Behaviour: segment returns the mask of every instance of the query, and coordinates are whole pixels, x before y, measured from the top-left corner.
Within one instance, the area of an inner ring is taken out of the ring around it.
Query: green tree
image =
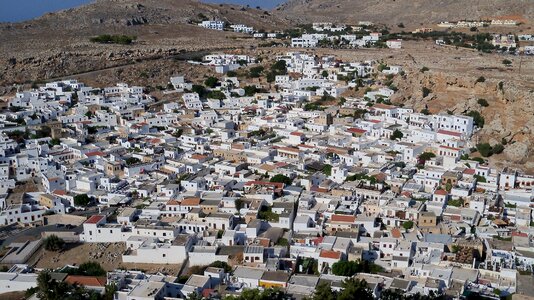
[[[229,296],[224,299],[233,300],[287,300],[292,298],[283,291],[278,289],[269,288],[262,291],[258,289],[246,289],[238,296]]]
[[[80,264],[78,270],[78,275],[93,276],[105,276],[107,273],[98,262],[92,261],[91,261]]]
[[[264,71],[264,67],[262,66],[258,66],[250,68],[249,73],[249,77],[254,78],[258,78],[260,77],[262,72]]]
[[[62,250],[65,244],[65,241],[57,236],[58,235],[50,235],[49,237],[45,238],[43,242],[44,246],[45,249],[49,251],[57,251]]]
[[[495,154],[499,154],[503,152],[504,151],[504,147],[503,144],[499,144],[501,143],[494,145],[492,148],[492,152]]]
[[[488,107],[489,105],[489,104],[486,99],[481,98],[477,100],[477,103],[483,107]]]
[[[254,96],[258,91],[257,87],[253,85],[249,85],[251,86],[245,86],[244,88],[245,92],[245,96]]]
[[[232,270],[231,266],[227,263],[223,261],[215,261],[208,266],[212,267],[225,269],[223,270],[228,273],[229,272]]]
[[[135,157],[128,157],[125,162],[127,166],[128,166],[140,163],[141,161],[141,160]]]
[[[470,111],[465,115],[472,117],[475,125],[480,128],[483,128],[485,121],[484,117],[477,111]]]
[[[322,173],[326,175],[326,176],[330,176],[331,174],[332,169],[332,165],[326,164],[325,164],[322,169]]]
[[[477,149],[481,156],[482,155],[484,157],[488,157],[492,155],[493,154],[492,149],[492,148],[489,143],[479,143],[481,144],[477,144]]]
[[[285,75],[287,74],[287,70],[286,61],[284,60],[280,60],[276,62],[271,66],[271,71],[275,73],[277,74],[275,75]]]
[[[217,85],[218,81],[219,80],[215,77],[211,76],[207,78],[204,82],[204,84],[208,87],[213,88]]]
[[[434,153],[430,152],[423,152],[423,153],[419,155],[419,160],[422,161],[427,161],[436,156]]]
[[[286,185],[291,185],[292,181],[290,178],[282,174],[278,174],[274,176],[270,179],[270,182],[277,183],[283,183]]]
[[[74,204],[77,206],[85,206],[89,205],[90,201],[90,199],[88,195],[86,194],[81,194],[74,196]]]
[[[367,282],[365,280],[361,280],[353,278],[349,278],[342,282],[342,290],[336,300],[370,300],[375,299],[367,286]]]
[[[363,264],[358,261],[338,261],[332,265],[332,272],[334,275],[343,276],[352,276],[359,272],[363,272]]]
[[[320,282],[316,287],[313,296],[312,300],[336,300],[337,298],[337,292],[333,291],[330,284],[326,282]]]
[[[414,222],[412,221],[407,221],[402,224],[402,225],[404,229],[409,230],[413,228],[414,224]]]
[[[192,88],[192,92],[196,93],[198,94],[200,98],[204,98],[207,92],[206,91],[205,87],[201,85],[193,85]]]
[[[105,287],[104,295],[102,297],[103,300],[114,300],[114,296],[117,291],[117,287],[116,285],[112,283],[113,284],[107,284]]]
[[[222,92],[221,91],[213,90],[214,91],[210,91],[206,96],[206,98],[212,99],[216,99],[221,100],[226,99],[226,95]]]
[[[402,139],[402,138],[404,135],[400,130],[396,129],[392,134],[390,137],[391,140],[395,140],[399,139],[398,140]]]
[[[323,78],[327,78],[329,75],[327,71],[325,70],[323,70],[321,74],[321,75]]]

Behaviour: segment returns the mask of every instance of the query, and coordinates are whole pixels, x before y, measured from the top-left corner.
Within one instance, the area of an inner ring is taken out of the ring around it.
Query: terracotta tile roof
[[[200,198],[196,197],[192,197],[190,198],[186,198],[181,201],[181,205],[184,206],[198,206],[200,203]]]
[[[528,237],[528,234],[527,233],[517,232],[519,231],[514,231],[510,234],[513,236],[524,237]]]
[[[396,228],[394,228],[391,230],[391,234],[393,238],[401,238],[402,236],[400,229]]]
[[[320,257],[325,258],[336,259],[340,259],[341,257],[341,252],[336,251],[326,250],[322,249],[320,253]]]
[[[276,187],[281,189],[282,187],[283,189],[284,185],[283,183],[272,182],[260,181],[250,181],[245,184],[247,186],[257,185],[272,186]]]
[[[179,204],[181,203],[176,200],[170,200],[165,204],[168,205],[181,205]]]
[[[463,173],[466,174],[470,175],[474,175],[476,171],[475,169],[469,169],[471,168],[464,170]]]
[[[349,152],[348,150],[344,148],[328,147],[326,150],[327,153],[345,154],[347,154]]]
[[[331,221],[334,222],[344,222],[351,223],[355,222],[356,218],[356,216],[350,215],[342,215],[334,214],[333,216],[332,214]]]
[[[297,136],[304,136],[305,134],[301,132],[291,132],[290,135]]]
[[[352,127],[346,130],[348,131],[348,132],[356,134],[363,134],[367,132],[367,131],[362,129],[356,128],[352,128]]]
[[[401,194],[401,196],[410,197],[412,196],[412,193],[408,191],[403,191]]]
[[[104,220],[104,216],[100,215],[94,215],[92,216],[83,223],[88,224],[95,224],[99,223],[103,218]]]
[[[88,152],[84,154],[88,157],[95,156],[105,156],[105,153],[100,151],[91,151],[93,152]]]
[[[328,191],[328,189],[317,187],[319,186],[312,186],[310,190],[313,192],[323,193],[327,193]]]
[[[232,149],[235,149],[244,150],[245,148],[243,144],[233,143],[231,146]]]
[[[74,275],[70,275],[65,278],[65,282],[66,282],[70,284],[77,284],[85,286],[98,287],[102,287],[106,285],[106,278],[104,277],[86,276]]]
[[[52,193],[56,195],[63,196],[67,194],[65,190],[54,190]]]
[[[433,193],[436,195],[442,195],[444,196],[448,194],[449,193],[445,190],[441,189],[437,190]]]
[[[440,129],[437,133],[442,134],[454,136],[459,137],[461,137],[462,134],[459,132],[445,130]]]
[[[202,160],[207,158],[207,156],[198,154],[193,154],[192,156],[191,154],[191,159]]]
[[[462,150],[459,148],[451,147],[442,145],[442,146],[439,147],[442,148],[452,150],[458,151]]]

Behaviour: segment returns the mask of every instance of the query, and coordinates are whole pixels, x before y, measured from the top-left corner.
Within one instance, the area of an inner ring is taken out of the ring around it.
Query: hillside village
[[[69,284],[77,283],[103,294],[112,283],[116,288],[114,299],[177,299],[216,298],[247,293],[249,289],[278,290],[295,299],[318,297],[313,292],[327,286],[334,292],[346,291],[347,277],[364,285],[371,298],[384,298],[392,293],[452,298],[475,294],[491,298],[518,293],[521,276],[531,276],[534,266],[532,209],[534,176],[512,168],[496,169],[487,164],[485,157],[501,151],[504,145],[481,143],[472,138],[480,127],[480,115],[473,111],[464,115],[434,114],[390,103],[396,89],[391,79],[409,76],[402,66],[391,66],[379,61],[343,61],[333,56],[319,56],[309,52],[289,51],[265,61],[249,55],[214,53],[190,64],[214,67],[218,77],[206,77],[204,82],[190,82],[187,73],[171,77],[164,93],[176,96],[176,101],[162,103],[143,88],[123,83],[100,89],[76,80],[53,81],[15,94],[0,115],[0,222],[16,237],[41,229],[34,238],[4,239],[1,264],[6,267],[0,278],[0,292],[23,291],[37,287],[42,256],[58,250],[66,256],[74,248],[52,247],[53,243],[76,245],[121,245],[123,251],[91,259],[100,263],[115,260],[133,267],[110,269],[97,276],[70,272],[94,257],[81,254],[70,266],[56,265],[51,276]],[[179,266],[179,274],[162,271],[169,265]],[[148,266],[161,270],[152,273],[135,266]]]

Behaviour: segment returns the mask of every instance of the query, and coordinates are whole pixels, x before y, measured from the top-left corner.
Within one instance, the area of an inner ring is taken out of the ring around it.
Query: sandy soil
[[[84,244],[68,244],[66,250],[59,252],[55,252],[47,251],[42,248],[31,258],[29,263],[34,265],[36,268],[53,269],[62,267],[66,265],[77,265],[89,261],[97,261],[107,271],[124,268],[142,270],[153,273],[159,272],[173,275],[177,275],[181,268],[181,265],[141,264],[122,263],[121,255],[125,251],[125,247],[124,243],[112,243],[108,244],[94,243],[86,243]]]

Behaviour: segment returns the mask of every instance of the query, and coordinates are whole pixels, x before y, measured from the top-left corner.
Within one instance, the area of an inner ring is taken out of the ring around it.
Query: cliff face
[[[493,145],[506,140],[506,144],[504,153],[493,158],[502,160],[507,163],[520,164],[524,167],[534,168],[534,153],[531,149],[534,145],[534,91],[531,87],[523,85],[513,81],[503,81],[486,77],[483,82],[477,82],[478,78],[468,75],[449,74],[437,71],[431,71],[423,73],[414,70],[411,76],[407,76],[406,80],[398,80],[394,83],[399,87],[399,92],[394,99],[394,103],[403,103],[419,111],[427,107],[432,113],[445,112],[449,111],[455,114],[463,114],[473,110],[481,113],[485,120],[484,126],[474,137],[480,142],[488,142]],[[424,87],[432,91],[424,99],[422,91]],[[486,99],[488,106],[479,105],[479,99]]]

